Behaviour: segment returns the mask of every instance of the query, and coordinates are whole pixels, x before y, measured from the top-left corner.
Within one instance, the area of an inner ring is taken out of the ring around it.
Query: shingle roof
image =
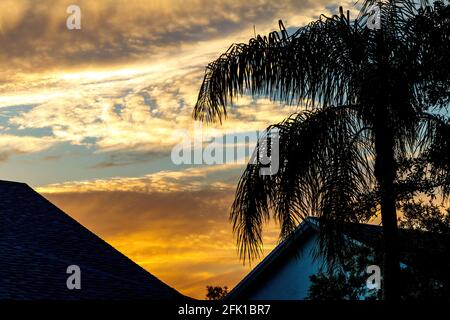
[[[79,299],[180,299],[184,297],[139,266],[67,215],[27,185],[22,183],[0,181],[0,299],[60,299],[64,300]],[[68,290],[65,282],[69,276],[66,272],[68,265],[78,265],[81,270],[81,290]]]

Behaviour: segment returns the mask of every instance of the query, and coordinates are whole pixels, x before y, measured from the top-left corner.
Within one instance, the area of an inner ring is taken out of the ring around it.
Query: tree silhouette
[[[225,298],[228,293],[228,287],[226,286],[222,287],[218,286],[211,286],[207,285],[206,287],[207,291],[206,298],[209,300],[221,300]]]
[[[436,205],[432,202],[428,203],[411,199],[404,202],[401,206],[402,217],[399,221],[399,226],[411,242],[412,252],[403,252],[403,259],[406,259],[407,263],[400,271],[402,286],[400,294],[403,299],[431,299],[448,300],[450,296],[450,255],[450,208],[441,207]],[[311,283],[307,300],[354,300],[363,298],[371,300],[380,298],[379,292],[374,289],[368,289],[366,283],[368,275],[366,269],[369,264],[377,264],[381,259],[378,249],[365,246],[354,246],[347,252],[348,256],[344,263],[331,272],[321,270],[310,277]]]
[[[343,223],[361,221],[381,211],[384,240],[383,279],[383,296],[386,300],[399,298],[399,261],[397,245],[397,218],[396,207],[399,195],[408,187],[408,175],[422,174],[428,181],[428,191],[434,196],[448,197],[450,190],[450,127],[448,115],[449,98],[450,10],[448,2],[436,1],[432,5],[427,1],[401,0],[379,1],[367,0],[362,4],[358,17],[353,20],[340,7],[340,14],[329,17],[323,16],[290,35],[280,20],[280,31],[253,38],[246,44],[235,44],[215,61],[208,65],[193,114],[194,119],[208,122],[221,121],[226,117],[228,105],[238,96],[249,93],[255,97],[266,96],[286,103],[304,105],[305,111],[294,114],[284,121],[269,127],[279,129],[279,170],[276,174],[263,176],[258,173],[263,164],[249,164],[240,180],[230,215],[241,256],[244,260],[257,258],[261,252],[263,223],[272,215],[280,224],[280,238],[285,239],[304,217],[313,215],[321,218],[320,250],[331,265],[340,259],[343,245],[340,229]],[[381,29],[368,28],[369,8],[374,4],[380,9]],[[373,200],[372,208],[358,208],[357,203],[369,193]],[[412,170],[405,171],[401,168],[406,161]],[[259,143],[256,152],[266,147]]]

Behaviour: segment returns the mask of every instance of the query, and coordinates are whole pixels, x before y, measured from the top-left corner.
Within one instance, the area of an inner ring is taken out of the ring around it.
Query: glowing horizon
[[[78,1],[82,14],[82,30],[66,30],[66,8],[72,2],[65,0],[52,1],[4,0],[0,6],[0,179],[27,182],[74,218],[153,274],[182,293],[197,298],[204,298],[207,284],[234,287],[251,268],[238,259],[228,213],[243,165],[201,166],[177,166],[170,161],[170,150],[180,141],[177,132],[192,132],[193,121],[191,116],[206,65],[225,51],[233,42],[245,42],[256,33],[265,34],[275,29],[281,17],[287,27],[293,29],[319,17],[321,13],[336,13],[335,2],[327,0],[311,1],[226,0],[213,2],[205,0],[125,1]],[[262,130],[298,110],[298,106],[285,106],[272,101],[244,96],[237,101],[222,126],[211,126],[219,134],[223,132],[239,134],[254,130]],[[276,226],[270,225],[265,233],[266,253],[277,243]],[[353,3],[346,0],[343,5],[350,8]]]

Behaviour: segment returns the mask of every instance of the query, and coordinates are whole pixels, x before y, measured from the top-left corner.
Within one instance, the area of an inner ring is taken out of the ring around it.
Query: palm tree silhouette
[[[380,212],[383,229],[383,299],[397,299],[399,295],[398,277],[400,265],[397,244],[397,217],[396,206],[411,177],[420,174],[428,182],[422,190],[417,186],[409,191],[414,196],[426,188],[434,196],[439,194],[445,198],[450,194],[450,127],[448,115],[450,79],[450,8],[447,2],[436,1],[431,5],[426,1],[369,1],[362,3],[358,17],[353,21],[340,7],[340,14],[330,17],[323,16],[290,35],[280,20],[280,31],[253,38],[246,44],[235,44],[215,61],[208,65],[193,114],[194,119],[209,122],[221,121],[226,117],[227,107],[237,96],[249,93],[256,97],[264,96],[290,104],[303,104],[306,109],[271,127],[279,129],[279,171],[273,175],[259,175],[260,164],[249,164],[240,180],[230,215],[242,259],[256,259],[261,252],[263,223],[269,219],[271,212],[280,225],[280,238],[284,240],[305,216],[313,215],[321,218],[320,252],[325,255],[330,266],[337,261],[344,246],[340,230],[344,222],[363,221]],[[379,9],[381,21],[379,29],[370,27],[372,8]],[[360,206],[370,198],[371,205]],[[256,152],[265,147],[258,144]]]

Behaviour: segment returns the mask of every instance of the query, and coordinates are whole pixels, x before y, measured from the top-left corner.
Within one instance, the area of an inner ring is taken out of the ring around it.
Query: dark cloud
[[[62,155],[49,155],[42,158],[45,161],[54,161],[59,160],[64,156]]]
[[[101,161],[94,165],[89,168],[92,169],[101,169],[117,167],[123,167],[136,164],[149,162],[167,157],[169,154],[168,152],[156,151],[149,151],[141,152],[137,151],[135,152],[129,151],[131,152],[116,152],[108,155],[108,160],[104,161]]]
[[[265,26],[268,22],[276,26],[277,19],[318,6],[324,1],[286,1],[252,0],[242,1],[226,0],[222,1],[196,0],[170,0],[158,2],[126,1],[78,1],[82,14],[82,29],[69,31],[65,26],[67,17],[66,8],[72,1],[63,0],[55,1],[29,1],[22,0],[15,2],[10,2],[0,5],[0,18],[4,18],[0,32],[0,56],[4,65],[25,70],[63,66],[67,67],[81,65],[118,63],[158,54],[163,50],[175,49],[181,44],[220,38],[239,31],[247,30],[250,36],[254,26]]]
[[[5,152],[0,152],[0,163],[5,162],[7,162],[9,160],[10,156],[10,154]]]

